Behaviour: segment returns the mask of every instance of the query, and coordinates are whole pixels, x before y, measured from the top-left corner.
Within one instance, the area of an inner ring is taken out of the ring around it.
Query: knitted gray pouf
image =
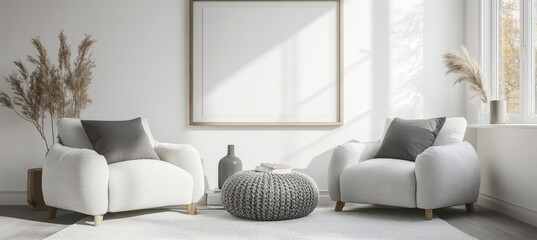
[[[236,173],[227,179],[222,188],[221,197],[221,201],[226,210],[236,217],[264,221],[270,221],[291,219],[303,217],[307,215],[313,211],[317,205],[319,196],[317,185],[312,178],[304,174],[296,172],[283,174],[278,174],[249,171],[244,171]]]

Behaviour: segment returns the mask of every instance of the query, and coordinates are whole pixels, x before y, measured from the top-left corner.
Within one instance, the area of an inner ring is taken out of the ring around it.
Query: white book
[[[219,191],[217,192],[213,190],[210,190],[206,191],[206,202],[207,206],[222,206],[221,199],[221,192]]]
[[[291,167],[289,165],[283,164],[265,163],[261,163],[261,166],[272,169],[291,169]]]
[[[290,168],[286,169],[273,169],[262,166],[256,166],[255,171],[259,172],[272,173],[276,173],[280,174],[285,173],[290,173],[293,171]]]

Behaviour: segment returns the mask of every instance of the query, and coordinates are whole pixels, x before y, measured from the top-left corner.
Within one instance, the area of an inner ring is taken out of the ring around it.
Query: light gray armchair
[[[364,143],[356,141],[352,141],[339,146],[333,152],[329,167],[328,181],[330,198],[336,203],[335,211],[342,211],[346,202],[375,204],[424,209],[426,221],[432,219],[433,209],[457,205],[465,204],[468,212],[474,212],[473,204],[478,198],[480,182],[480,174],[478,157],[471,144],[462,141],[466,128],[466,122],[464,118],[448,118],[439,133],[433,145],[417,156],[415,162],[405,160],[381,158],[377,159],[373,158],[379,149],[381,142],[372,142]],[[388,119],[387,126],[392,122]]]
[[[103,221],[103,215],[108,212],[117,212],[177,205],[186,205],[189,214],[196,214],[196,203],[200,200],[204,192],[204,177],[201,159],[197,151],[191,145],[181,144],[156,143],[153,139],[146,121],[142,121],[145,132],[158,155],[161,160],[143,160],[125,161],[109,164],[103,156],[94,151],[79,119],[62,119],[59,123],[59,132],[62,143],[57,143],[52,146],[46,156],[43,168],[43,193],[45,202],[49,207],[49,218],[55,218],[57,208],[70,210],[94,216],[94,223],[96,227]]]

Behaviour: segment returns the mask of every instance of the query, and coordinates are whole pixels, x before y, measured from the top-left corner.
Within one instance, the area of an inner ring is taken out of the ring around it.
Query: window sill
[[[468,124],[467,126],[468,128],[485,129],[501,128],[514,129],[537,129],[537,124]]]

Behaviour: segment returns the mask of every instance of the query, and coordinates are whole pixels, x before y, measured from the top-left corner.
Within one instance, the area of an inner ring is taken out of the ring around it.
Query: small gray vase
[[[218,188],[221,189],[225,181],[232,175],[237,172],[242,171],[242,164],[241,160],[237,157],[235,156],[234,151],[234,145],[228,145],[228,154],[219,161],[218,174]]]
[[[490,123],[493,124],[505,124],[507,121],[507,104],[505,100],[494,100],[490,101]]]

